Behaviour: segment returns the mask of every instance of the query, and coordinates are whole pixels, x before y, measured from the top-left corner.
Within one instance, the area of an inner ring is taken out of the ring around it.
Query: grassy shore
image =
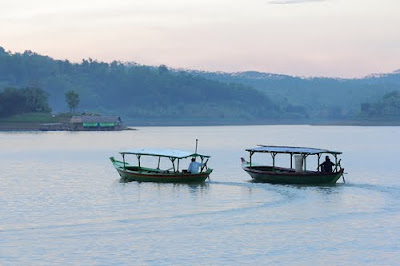
[[[54,115],[50,113],[26,113],[28,114],[17,115],[5,118],[0,118],[0,131],[21,131],[32,130],[30,131],[40,130],[43,128],[43,124],[50,123],[64,123],[68,122],[71,117],[71,114],[62,114]]]
[[[373,120],[369,119],[361,120],[301,120],[287,119],[265,120],[254,120],[250,121],[219,119],[221,120],[189,119],[181,120],[177,119],[171,120],[162,119],[158,120],[150,119],[129,119],[124,122],[125,126],[131,127],[140,126],[213,126],[236,125],[305,125],[328,126],[400,126],[400,120]],[[55,123],[64,124],[68,123],[73,114],[67,113],[57,114],[45,113],[31,113],[5,118],[0,118],[0,131],[37,131],[45,129],[44,124],[50,124]]]

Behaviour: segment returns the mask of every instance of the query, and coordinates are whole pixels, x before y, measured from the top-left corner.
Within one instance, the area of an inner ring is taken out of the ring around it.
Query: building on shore
[[[69,130],[74,131],[115,131],[124,129],[123,124],[120,117],[116,116],[110,116],[88,115],[81,115],[79,116],[73,116],[70,120],[69,126]]]
[[[68,131],[69,129],[69,124],[67,123],[41,123],[39,127],[39,130],[42,131]]]

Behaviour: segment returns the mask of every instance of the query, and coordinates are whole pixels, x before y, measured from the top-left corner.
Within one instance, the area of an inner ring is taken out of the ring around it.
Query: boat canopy
[[[179,150],[169,149],[147,148],[141,148],[139,149],[135,149],[123,151],[120,152],[120,154],[124,155],[128,154],[139,155],[156,156],[161,157],[166,157],[171,158],[182,159],[190,157],[197,157],[208,158],[211,156],[192,152]]]
[[[294,154],[313,155],[325,153],[331,154],[335,155],[343,153],[341,152],[324,149],[311,148],[301,147],[279,146],[275,146],[259,145],[259,147],[248,149],[245,150],[251,153],[259,152],[262,153],[285,153]]]

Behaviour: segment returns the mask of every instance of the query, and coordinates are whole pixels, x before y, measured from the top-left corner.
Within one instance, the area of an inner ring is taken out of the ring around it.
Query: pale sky
[[[387,73],[400,69],[400,0],[11,0],[0,0],[0,46],[11,52],[21,52],[29,50],[58,59],[79,62],[85,58],[108,62],[115,60],[150,65],[164,64],[173,68],[233,72],[250,70],[299,76],[352,77],[361,77],[374,73]]]

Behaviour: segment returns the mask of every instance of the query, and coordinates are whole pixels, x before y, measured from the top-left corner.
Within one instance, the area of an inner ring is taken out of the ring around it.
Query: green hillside
[[[72,63],[67,60],[58,60],[29,51],[22,53],[13,53],[0,48],[0,88],[3,92],[7,88],[40,88],[46,92],[50,109],[55,113],[69,112],[64,93],[71,91],[78,92],[80,100],[77,112],[100,113],[104,115],[119,115],[129,124],[215,124],[298,123],[350,123],[355,120],[362,121],[370,119],[381,120],[393,119],[398,113],[387,110],[393,107],[387,101],[381,100],[384,95],[391,92],[400,91],[400,71],[389,74],[371,76],[360,79],[304,78],[257,72],[226,73],[216,72],[183,71],[171,69],[164,65],[158,66],[146,66],[134,63],[124,63],[115,61],[111,63],[99,62],[90,58],[79,63]],[[0,108],[9,109],[4,103]]]
[[[77,111],[96,112],[104,114],[120,115],[126,121],[138,122],[175,123],[196,123],[196,121],[205,121],[209,123],[265,121],[279,118],[281,114],[278,108],[264,93],[239,84],[230,84],[193,75],[183,71],[171,71],[165,66],[154,67],[135,64],[128,64],[115,61],[111,63],[98,62],[92,59],[84,60],[80,63],[72,63],[67,60],[57,60],[28,51],[21,53],[12,53],[0,48],[0,88],[12,87],[16,88],[37,87],[47,91],[50,107],[55,112],[67,112],[68,108],[65,99],[65,92],[72,90],[76,91],[80,97],[80,102]]]
[[[303,78],[290,76],[256,72],[224,73],[202,72],[193,72],[193,74],[207,78],[223,82],[236,82],[250,86],[262,92],[267,96],[284,111],[294,111],[307,117],[311,120],[316,119],[327,121],[337,120],[358,119],[363,119],[358,115],[361,110],[361,105],[365,103],[378,101],[385,94],[392,91],[400,90],[400,72],[398,71],[390,74],[376,75],[358,79],[313,78]]]

